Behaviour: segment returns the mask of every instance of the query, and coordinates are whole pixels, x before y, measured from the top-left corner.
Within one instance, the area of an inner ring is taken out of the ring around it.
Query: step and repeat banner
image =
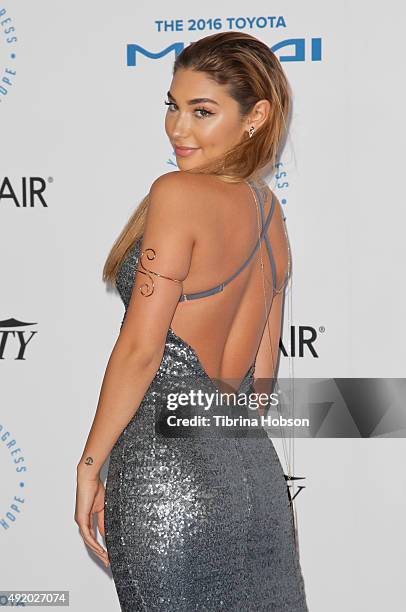
[[[301,1],[194,3],[132,2],[0,1],[0,483],[0,590],[65,592],[59,602],[78,612],[94,609],[106,611],[120,610],[111,574],[84,545],[74,519],[76,468],[93,418],[104,372],[121,324],[124,309],[117,293],[106,288],[101,279],[103,263],[116,236],[158,175],[177,169],[176,159],[164,129],[166,91],[170,88],[173,60],[190,42],[218,31],[246,31],[268,44],[282,63],[293,92],[293,107],[287,141],[275,174],[266,177],[284,207],[294,264],[284,314],[280,376],[299,382],[294,401],[311,405],[317,418],[309,435],[296,438],[294,448],[295,497],[302,568],[310,612],[400,612],[405,606],[402,586],[405,550],[404,517],[406,508],[405,461],[405,291],[403,279],[406,221],[404,187],[405,98],[403,37],[404,7],[399,3]],[[280,438],[274,440],[286,474],[287,467]]]

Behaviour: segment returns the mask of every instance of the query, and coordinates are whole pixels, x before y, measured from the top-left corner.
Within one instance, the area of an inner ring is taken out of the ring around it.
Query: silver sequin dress
[[[182,390],[192,377],[209,387],[211,383],[193,348],[169,329],[162,362],[137,411],[118,439],[111,453],[106,486],[105,509],[105,539],[121,610],[128,612],[144,612],[241,611],[308,612],[302,575],[294,538],[294,523],[284,473],[274,446],[263,428],[253,434],[251,430],[232,436],[218,433],[200,440],[199,436],[170,437],[157,433],[156,425],[166,391],[176,385]],[[138,263],[140,242],[137,241],[122,264],[116,284],[126,308],[130,301],[135,270]],[[255,368],[250,368],[241,384],[239,393],[249,392]]]

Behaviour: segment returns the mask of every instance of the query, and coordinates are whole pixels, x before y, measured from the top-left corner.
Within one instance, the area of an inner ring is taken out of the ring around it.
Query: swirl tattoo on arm
[[[137,267],[137,271],[147,276],[148,280],[147,282],[143,283],[139,288],[140,292],[143,296],[148,297],[154,292],[154,283],[153,279],[151,275],[158,276],[172,281],[182,285],[182,281],[160,274],[145,267],[142,261],[143,256],[146,255],[147,259],[151,261],[156,258],[156,254],[155,250],[151,248],[148,248],[142,251],[139,259],[140,265],[142,269],[138,268]],[[148,281],[151,283],[148,286]]]

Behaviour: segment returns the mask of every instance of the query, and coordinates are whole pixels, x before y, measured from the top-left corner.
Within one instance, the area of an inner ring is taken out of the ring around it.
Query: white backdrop
[[[156,58],[137,53],[136,66],[127,66],[126,45],[137,44],[155,55],[173,43],[185,44],[214,32],[216,22],[224,29],[244,29],[272,46],[294,38],[299,42],[276,50],[293,89],[294,107],[289,139],[281,161],[286,175],[270,184],[284,205],[293,256],[293,325],[315,328],[317,358],[308,351],[292,358],[296,377],[403,377],[405,372],[404,207],[405,93],[403,47],[405,10],[399,2],[324,2],[320,0],[246,3],[238,0],[204,4],[151,2],[32,2],[0,0],[0,222],[1,226],[0,367],[0,513],[1,589],[69,590],[71,610],[120,610],[111,575],[84,547],[74,520],[75,471],[93,417],[104,371],[122,321],[123,307],[117,294],[107,291],[101,281],[102,266],[112,243],[130,214],[158,175],[177,168],[164,128],[165,96],[170,84],[174,52]],[[404,439],[347,439],[297,439],[295,447],[295,474],[304,478],[305,487],[297,498],[302,567],[310,612],[400,612],[405,606],[402,589],[405,547],[404,522],[406,491],[403,469],[406,453]],[[23,182],[28,188],[30,183],[44,192],[23,206]],[[320,60],[312,50],[312,39],[321,49]],[[288,359],[281,358],[281,375],[287,371]],[[195,19],[202,30],[189,30]]]

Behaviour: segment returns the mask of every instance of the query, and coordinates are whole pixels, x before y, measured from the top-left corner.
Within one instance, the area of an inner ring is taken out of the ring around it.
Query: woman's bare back
[[[263,220],[255,203],[254,192],[248,183],[228,184],[213,176],[196,175],[192,178],[196,183],[196,200],[193,207],[193,215],[197,210],[199,232],[194,246],[189,274],[183,282],[183,293],[187,295],[203,291],[218,285],[235,273],[249,257],[258,241],[263,224],[271,211],[269,227],[265,233],[268,238],[268,246],[263,238],[258,249],[246,267],[221,290],[211,295],[197,299],[188,299],[179,302],[171,323],[172,332],[189,345],[197,355],[202,367],[211,379],[241,381],[255,360],[260,348],[268,346],[268,359],[272,359],[269,341],[272,341],[275,360],[280,334],[283,291],[279,292],[286,282],[289,254],[281,205],[264,181],[255,181],[258,209],[263,204]],[[272,323],[269,327],[273,337],[269,340],[265,323],[268,316]],[[274,262],[274,271],[271,264],[272,257]]]

